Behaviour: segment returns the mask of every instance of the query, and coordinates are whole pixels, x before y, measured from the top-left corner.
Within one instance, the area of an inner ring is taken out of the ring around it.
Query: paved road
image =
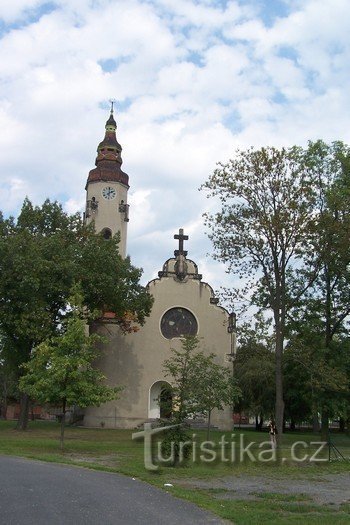
[[[6,525],[113,525],[118,524],[129,525],[134,524],[151,525],[218,525],[224,522],[215,517],[191,504],[176,498],[147,484],[125,476],[60,465],[4,456],[0,456],[0,523]]]

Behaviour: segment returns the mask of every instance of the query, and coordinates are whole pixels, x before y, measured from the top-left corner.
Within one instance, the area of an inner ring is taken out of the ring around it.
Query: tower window
[[[105,240],[107,240],[111,239],[112,235],[112,231],[108,228],[104,228],[101,232],[102,235]]]

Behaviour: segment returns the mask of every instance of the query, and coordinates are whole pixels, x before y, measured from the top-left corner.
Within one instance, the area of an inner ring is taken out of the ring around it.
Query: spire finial
[[[112,116],[114,112],[114,105],[116,101],[115,99],[110,99],[109,101],[111,105],[111,107],[110,112]]]

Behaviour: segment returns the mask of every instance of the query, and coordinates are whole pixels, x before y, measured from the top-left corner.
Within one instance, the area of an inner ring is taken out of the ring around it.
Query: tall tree
[[[43,342],[33,349],[30,360],[22,365],[25,374],[20,378],[19,388],[40,403],[48,403],[62,406],[60,444],[63,451],[64,445],[64,435],[66,414],[67,408],[77,405],[81,407],[94,406],[113,399],[117,397],[122,388],[118,387],[111,388],[103,384],[104,377],[101,372],[94,367],[93,363],[97,356],[96,342],[101,339],[97,334],[86,336],[86,320],[82,318],[81,303],[73,306],[73,311],[65,321],[61,334]],[[75,298],[81,298],[80,294],[75,293]]]
[[[218,197],[221,205],[220,211],[214,214],[206,213],[205,220],[214,248],[214,258],[227,263],[229,272],[237,272],[239,276],[248,280],[252,302],[272,312],[274,322],[275,344],[275,385],[276,391],[275,410],[278,435],[282,434],[284,408],[282,359],[286,335],[287,315],[293,301],[295,302],[309,284],[304,282],[299,287],[294,275],[303,267],[306,258],[313,259],[313,253],[308,250],[314,226],[313,212],[316,198],[314,187],[314,173],[307,164],[304,149],[293,147],[288,149],[263,148],[258,150],[237,151],[236,156],[226,164],[221,164],[202,187],[209,192],[208,196]]]
[[[323,377],[318,389],[313,390],[317,393],[317,401],[313,401],[314,409],[322,412],[322,435],[327,438],[329,416],[334,409],[334,401],[341,402],[341,398],[346,394],[344,370],[346,366],[346,352],[344,352],[344,337],[349,337],[350,291],[350,247],[349,243],[350,233],[350,147],[340,142],[335,142],[329,145],[321,141],[309,143],[307,152],[308,164],[313,171],[317,193],[317,224],[312,241],[314,250],[317,255],[317,276],[301,302],[293,309],[291,323],[291,333],[294,347],[304,346],[303,362],[305,366],[305,355],[310,354],[309,371],[318,363],[313,377]]]
[[[58,204],[46,201],[41,208],[35,207],[26,199],[16,223],[12,218],[2,222],[0,244],[0,322],[1,330],[8,340],[6,360],[12,364],[19,374],[19,365],[29,359],[31,349],[55,331],[65,307],[65,301],[74,277],[74,266],[72,262],[76,236],[81,227],[81,222],[78,216],[67,217]],[[26,428],[28,418],[29,400],[27,395],[21,394],[21,413],[17,428]]]
[[[34,206],[26,198],[18,219],[0,220],[0,329],[10,342],[7,358],[18,371],[20,365],[29,359],[32,349],[51,336],[55,335],[64,315],[71,287],[75,283],[81,283],[84,299],[84,305],[88,311],[113,311],[122,329],[126,331],[135,329],[139,323],[143,323],[151,308],[152,300],[146,289],[140,285],[139,280],[142,271],[130,265],[130,259],[121,259],[118,249],[118,236],[107,241],[100,235],[96,235],[91,227],[85,227],[79,214],[71,215],[65,213],[57,202],[45,201],[42,206]],[[28,396],[24,393],[22,397],[22,408],[18,428],[25,429],[28,417]]]

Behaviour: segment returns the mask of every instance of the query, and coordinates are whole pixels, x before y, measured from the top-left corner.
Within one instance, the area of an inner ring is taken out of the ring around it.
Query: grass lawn
[[[162,488],[166,482],[174,486],[167,489],[174,495],[193,502],[234,523],[247,525],[274,524],[348,524],[350,520],[350,503],[320,505],[314,502],[313,498],[303,492],[283,494],[276,491],[257,490],[244,497],[230,497],[230,490],[221,487],[220,482],[228,477],[246,479],[259,477],[263,488],[266,481],[279,480],[297,484],[299,479],[315,485],[329,475],[342,475],[349,472],[350,465],[349,461],[296,462],[291,459],[291,448],[295,442],[307,443],[296,445],[296,455],[298,459],[315,452],[320,445],[309,445],[320,438],[311,434],[290,433],[283,436],[282,455],[285,459],[282,464],[272,461],[264,462],[251,460],[246,452],[240,462],[240,451],[242,446],[247,446],[252,440],[256,443],[249,449],[255,459],[262,450],[269,455],[268,448],[259,447],[260,443],[269,439],[267,434],[244,430],[225,434],[224,446],[222,433],[212,431],[210,438],[215,444],[215,450],[218,457],[215,461],[199,461],[200,451],[198,447],[196,453],[197,460],[177,467],[162,467],[156,472],[147,471],[144,466],[143,441],[131,439],[132,431],[126,430],[92,429],[67,427],[65,451],[59,452],[59,424],[51,422],[32,422],[26,432],[14,431],[14,422],[0,421],[0,454],[4,454],[73,465],[120,473],[141,479]],[[333,442],[345,457],[350,457],[350,438],[334,433]],[[197,443],[205,440],[205,433],[195,431]],[[328,449],[318,454],[321,459],[328,459]],[[237,461],[231,462],[233,448]],[[206,459],[213,457],[208,453],[203,453]],[[196,483],[202,484],[200,488],[195,487]]]

